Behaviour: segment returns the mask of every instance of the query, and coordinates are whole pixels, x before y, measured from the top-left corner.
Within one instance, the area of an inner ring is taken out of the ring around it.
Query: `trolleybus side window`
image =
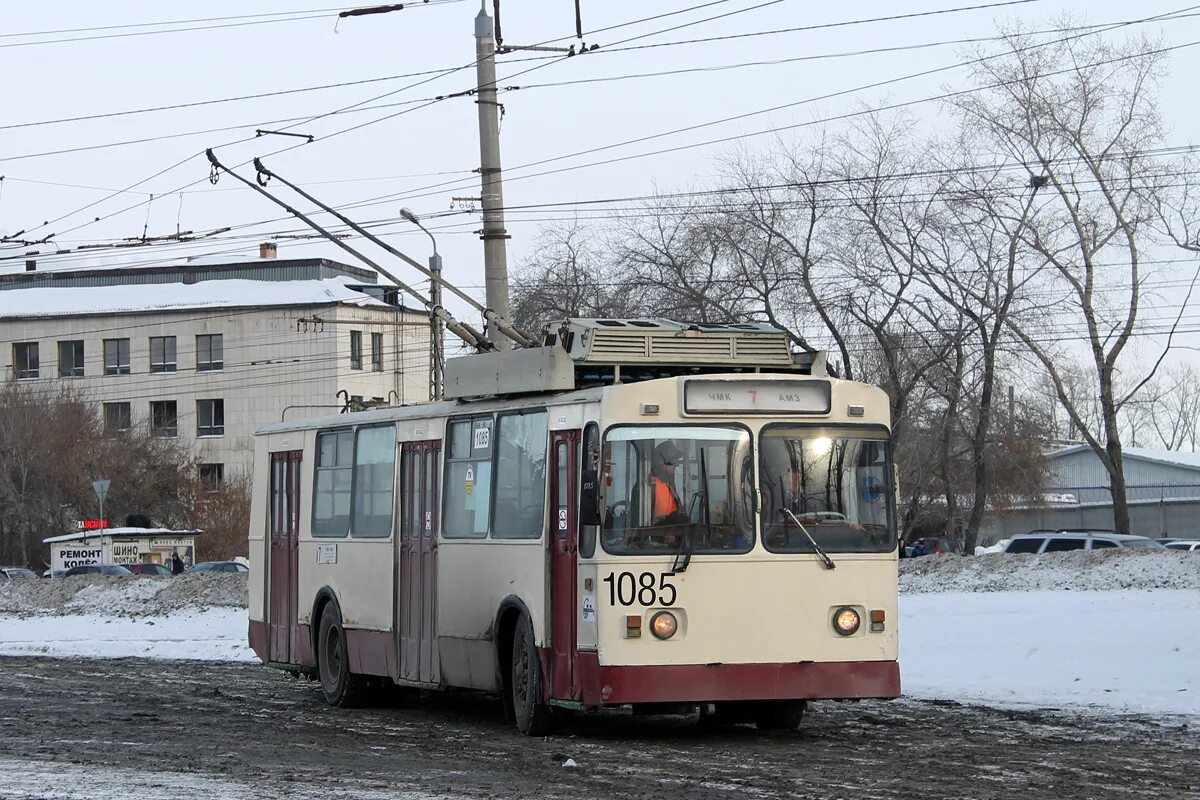
[[[443,534],[446,538],[486,538],[489,529],[490,511],[492,437],[493,422],[490,416],[455,420],[448,425],[448,442],[446,454],[446,477],[443,490],[444,501]]]
[[[547,411],[538,411],[501,414],[497,421],[495,485],[492,537],[505,539],[536,539],[541,537],[545,518],[547,431]]]
[[[353,438],[351,430],[320,433],[317,438],[317,463],[315,475],[312,533],[313,537],[343,537],[347,536],[350,518]]]
[[[835,552],[886,552],[895,548],[890,451],[886,434],[866,431],[840,431],[788,425],[770,425],[762,431],[760,446],[760,477],[763,487],[762,517],[764,545],[770,552],[813,553],[809,535],[825,550]]]
[[[395,472],[396,438],[394,425],[358,428],[356,435],[353,475],[353,509],[351,529],[352,536],[367,538],[385,538],[390,536],[392,525]]]
[[[611,554],[676,553],[686,550],[694,553],[749,552],[754,541],[754,492],[750,433],[740,426],[623,426],[609,431],[604,445],[601,482],[604,487],[603,545]]]
[[[595,554],[597,535],[597,526],[588,522],[594,514],[595,505],[598,501],[597,490],[600,453],[598,425],[590,422],[585,429],[583,439],[583,461],[581,468],[579,512],[581,522],[579,542],[579,555],[583,558],[592,558]]]

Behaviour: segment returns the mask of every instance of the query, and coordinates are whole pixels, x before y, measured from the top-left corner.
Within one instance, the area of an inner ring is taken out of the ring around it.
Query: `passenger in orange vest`
[[[658,445],[653,452],[650,481],[653,495],[653,524],[657,526],[687,522],[675,485],[675,474],[678,463],[682,460],[684,454],[672,441],[668,440]]]

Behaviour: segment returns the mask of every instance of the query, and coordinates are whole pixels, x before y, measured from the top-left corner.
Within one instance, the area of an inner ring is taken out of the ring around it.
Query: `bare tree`
[[[1067,416],[1107,470],[1113,502],[1114,528],[1129,531],[1119,412],[1154,375],[1169,347],[1179,317],[1166,333],[1159,357],[1135,365],[1135,338],[1148,332],[1141,314],[1148,265],[1145,252],[1158,244],[1154,226],[1159,205],[1151,177],[1160,171],[1151,151],[1160,143],[1162,127],[1153,93],[1162,62],[1162,49],[1145,39],[1116,44],[1097,37],[1074,37],[1046,46],[1016,32],[1006,38],[1007,57],[978,60],[973,67],[977,91],[953,99],[963,127],[974,129],[997,163],[1020,164],[1034,187],[1044,187],[1020,236],[1031,252],[1030,269],[1044,263],[1037,302],[1018,310],[1029,313],[1052,303],[1058,314],[1047,318],[1019,312],[1007,318],[1008,328],[1041,363]],[[1090,382],[1100,407],[1099,425],[1090,424],[1064,379],[1064,363],[1072,360],[1070,340],[1077,337],[1087,354]],[[1118,391],[1118,376],[1122,369],[1133,376],[1129,392]]]
[[[544,228],[538,238],[535,254],[517,269],[512,284],[512,310],[514,321],[525,330],[540,331],[547,323],[572,317],[623,317],[636,315],[638,311],[631,302],[629,290],[615,270],[595,230],[576,219]]]

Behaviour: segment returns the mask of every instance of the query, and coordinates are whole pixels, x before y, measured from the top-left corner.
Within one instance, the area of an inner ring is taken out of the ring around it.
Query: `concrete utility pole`
[[[506,251],[507,232],[505,228],[499,134],[499,105],[497,101],[495,57],[495,44],[492,19],[487,13],[485,0],[481,0],[481,10],[475,19],[477,83],[477,98],[481,162],[481,203],[483,211],[483,231],[486,296],[486,305],[506,321],[510,321],[510,314]],[[493,325],[489,325],[487,332],[489,340],[499,349],[509,349],[511,343]]]

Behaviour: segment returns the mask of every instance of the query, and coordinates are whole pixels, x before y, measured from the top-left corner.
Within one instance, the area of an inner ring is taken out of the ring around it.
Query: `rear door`
[[[556,699],[577,700],[582,698],[576,667],[577,639],[577,566],[578,554],[576,489],[578,470],[579,430],[553,432],[551,442],[551,537],[551,613],[552,635],[551,694]]]
[[[404,680],[436,685],[441,679],[436,634],[437,530],[439,458],[441,442],[407,442],[402,446],[401,487],[401,541],[398,550],[400,561],[400,577],[398,618],[400,635],[399,652],[400,676]]]
[[[271,539],[269,564],[268,641],[268,660],[283,663],[297,663],[298,589],[299,489],[302,450],[271,453],[270,525]]]

